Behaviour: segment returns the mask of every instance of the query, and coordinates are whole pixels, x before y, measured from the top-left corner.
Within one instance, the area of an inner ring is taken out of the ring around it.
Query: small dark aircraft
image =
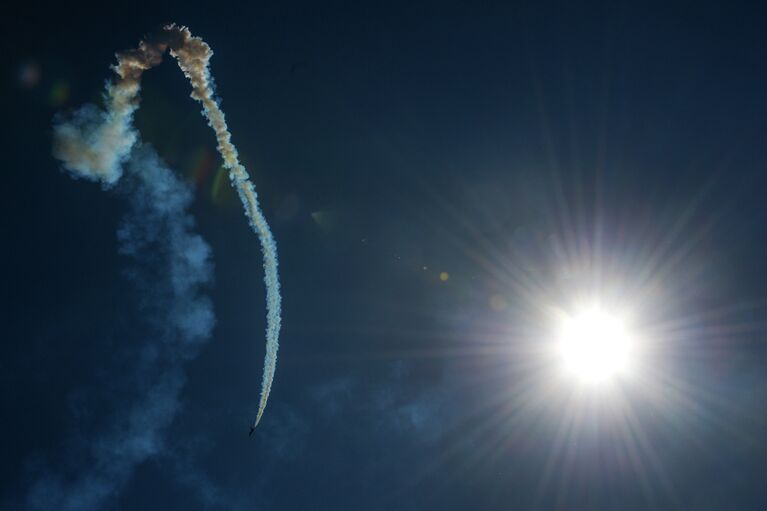
[[[252,436],[253,433],[255,429],[255,426],[251,426],[250,429],[248,437]]]

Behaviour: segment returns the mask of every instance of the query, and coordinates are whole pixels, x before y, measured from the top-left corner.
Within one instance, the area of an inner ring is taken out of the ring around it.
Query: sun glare
[[[624,324],[617,318],[597,307],[594,307],[566,319],[562,327],[559,343],[560,355],[567,371],[587,383],[602,383],[626,372],[630,363],[632,343]]]

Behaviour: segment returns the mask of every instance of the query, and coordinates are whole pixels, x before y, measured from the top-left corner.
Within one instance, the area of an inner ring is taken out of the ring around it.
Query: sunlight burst
[[[593,307],[565,320],[563,325],[559,342],[559,352],[566,369],[583,381],[589,383],[599,383],[611,380],[614,376],[626,373],[630,362],[632,347],[631,338],[624,325],[619,319],[597,307]]]

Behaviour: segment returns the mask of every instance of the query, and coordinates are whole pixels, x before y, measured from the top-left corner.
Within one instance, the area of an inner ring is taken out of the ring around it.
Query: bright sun
[[[610,380],[617,375],[624,374],[629,366],[632,349],[632,341],[623,323],[617,318],[607,313],[597,306],[566,319],[562,327],[559,342],[559,352],[566,369],[586,383],[600,383]]]

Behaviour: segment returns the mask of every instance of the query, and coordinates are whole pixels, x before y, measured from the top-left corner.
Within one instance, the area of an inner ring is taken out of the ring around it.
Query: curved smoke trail
[[[192,97],[202,103],[203,113],[216,134],[218,149],[229,172],[231,183],[238,193],[251,226],[259,238],[262,250],[267,296],[266,352],[260,400],[254,426],[258,424],[263,414],[270,392],[275,371],[281,318],[281,302],[276,244],[258,202],[257,194],[246,170],[240,162],[222,111],[213,96],[209,70],[209,61],[213,53],[211,49],[202,39],[192,36],[188,28],[170,24],[158,33],[141,41],[138,48],[117,54],[118,63],[113,67],[119,78],[106,87],[106,112],[101,123],[95,125],[78,122],[77,116],[72,122],[58,125],[54,133],[54,154],[75,175],[102,182],[106,186],[112,186],[121,177],[121,163],[126,160],[138,137],[132,125],[133,114],[138,107],[141,73],[161,63],[163,53],[168,49],[192,84]]]

